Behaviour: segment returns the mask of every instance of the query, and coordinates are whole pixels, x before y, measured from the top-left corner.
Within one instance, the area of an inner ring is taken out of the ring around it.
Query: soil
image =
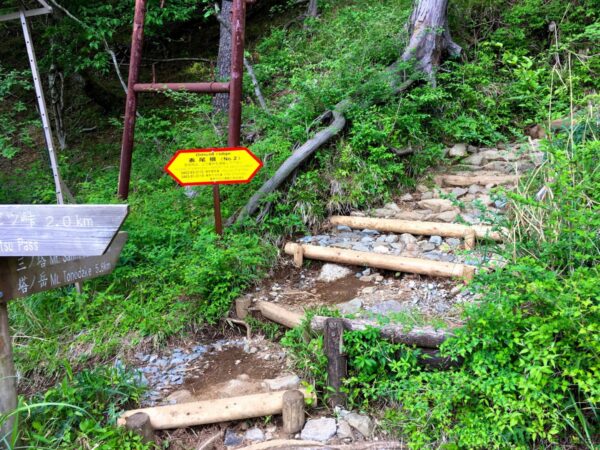
[[[195,373],[187,377],[183,385],[183,389],[187,389],[192,395],[197,395],[210,390],[210,387],[220,383],[235,379],[242,375],[247,375],[250,379],[259,380],[273,378],[277,377],[281,372],[283,368],[280,360],[266,360],[260,357],[259,353],[246,353],[243,348],[236,347],[232,347],[220,352],[208,355],[205,359],[206,367],[202,373]]]

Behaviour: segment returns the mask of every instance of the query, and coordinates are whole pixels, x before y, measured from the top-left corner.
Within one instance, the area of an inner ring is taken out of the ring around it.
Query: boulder
[[[429,199],[425,200],[418,201],[418,205],[423,208],[432,210],[434,212],[439,213],[449,211],[455,208],[451,201],[446,199]]]
[[[318,419],[312,419],[307,421],[303,429],[302,429],[300,438],[303,440],[308,440],[324,442],[332,438],[336,434],[337,430],[336,420],[332,418],[322,418]]]
[[[457,143],[459,144],[456,144],[449,150],[448,155],[451,157],[462,157],[467,155],[467,148],[466,144],[462,143]]]
[[[347,415],[343,418],[347,421],[350,426],[360,432],[364,437],[369,438],[373,431],[374,425],[372,420],[368,416],[362,415],[355,413],[351,413]]]
[[[331,282],[339,280],[348,276],[354,273],[346,267],[341,266],[334,264],[325,264],[322,268],[317,281],[327,282]]]

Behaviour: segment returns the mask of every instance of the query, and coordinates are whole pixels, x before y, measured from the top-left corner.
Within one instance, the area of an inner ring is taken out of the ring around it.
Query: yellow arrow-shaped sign
[[[249,149],[241,147],[234,148],[178,150],[165,167],[166,171],[182,186],[218,184],[235,184],[248,183],[263,165],[261,160],[252,153]]]

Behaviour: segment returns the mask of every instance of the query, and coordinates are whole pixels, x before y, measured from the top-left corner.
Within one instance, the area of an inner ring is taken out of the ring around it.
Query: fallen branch
[[[289,176],[294,170],[314,153],[318,149],[341,131],[346,124],[346,120],[343,114],[351,104],[348,100],[344,100],[336,105],[332,111],[333,117],[333,122],[326,128],[318,133],[299,148],[283,163],[272,177],[266,182],[261,187],[250,199],[240,212],[237,218],[238,222],[253,214],[258,209],[260,201],[268,194],[277,189]]]
[[[223,431],[221,430],[203,442],[198,446],[196,450],[207,450],[213,447],[214,443],[223,436]]]
[[[377,321],[368,319],[349,319],[343,318],[344,329],[351,331],[364,330],[370,327],[377,328],[385,339],[395,343],[401,343],[407,345],[428,348],[437,348],[449,337],[454,334],[446,330],[436,329],[430,326],[420,327],[415,327],[405,332],[403,324],[389,324],[381,325]],[[311,327],[313,331],[323,332],[325,325],[325,321],[329,318],[322,316],[314,316],[311,321]]]
[[[300,259],[296,257],[300,251],[303,257],[343,264],[372,267],[381,269],[439,277],[456,277],[471,281],[476,271],[476,267],[463,264],[434,261],[428,259],[412,258],[391,255],[324,247],[311,245],[302,245],[294,243],[287,243],[284,250],[286,254],[295,256],[295,261]]]

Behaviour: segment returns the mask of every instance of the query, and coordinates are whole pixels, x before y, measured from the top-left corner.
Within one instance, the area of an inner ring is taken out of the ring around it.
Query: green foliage
[[[28,402],[22,400],[18,408],[20,419],[17,423],[18,437],[20,441],[18,448],[28,448],[32,449],[47,448],[74,449],[92,447],[100,449],[121,449],[140,450],[154,448],[154,445],[143,444],[140,436],[116,427],[116,419],[125,407],[131,402],[138,402],[143,389],[140,385],[139,376],[119,367],[99,367],[91,370],[86,370],[74,375],[69,371],[67,376],[58,384],[41,395],[35,397]]]
[[[25,114],[27,108],[26,103],[19,98],[19,94],[30,87],[27,72],[15,70],[8,70],[0,63],[0,156],[9,159],[15,156],[20,146],[32,146],[32,141],[29,133],[31,124],[26,121],[19,123],[19,119],[28,118]],[[10,101],[8,100],[16,97],[17,101]]]

